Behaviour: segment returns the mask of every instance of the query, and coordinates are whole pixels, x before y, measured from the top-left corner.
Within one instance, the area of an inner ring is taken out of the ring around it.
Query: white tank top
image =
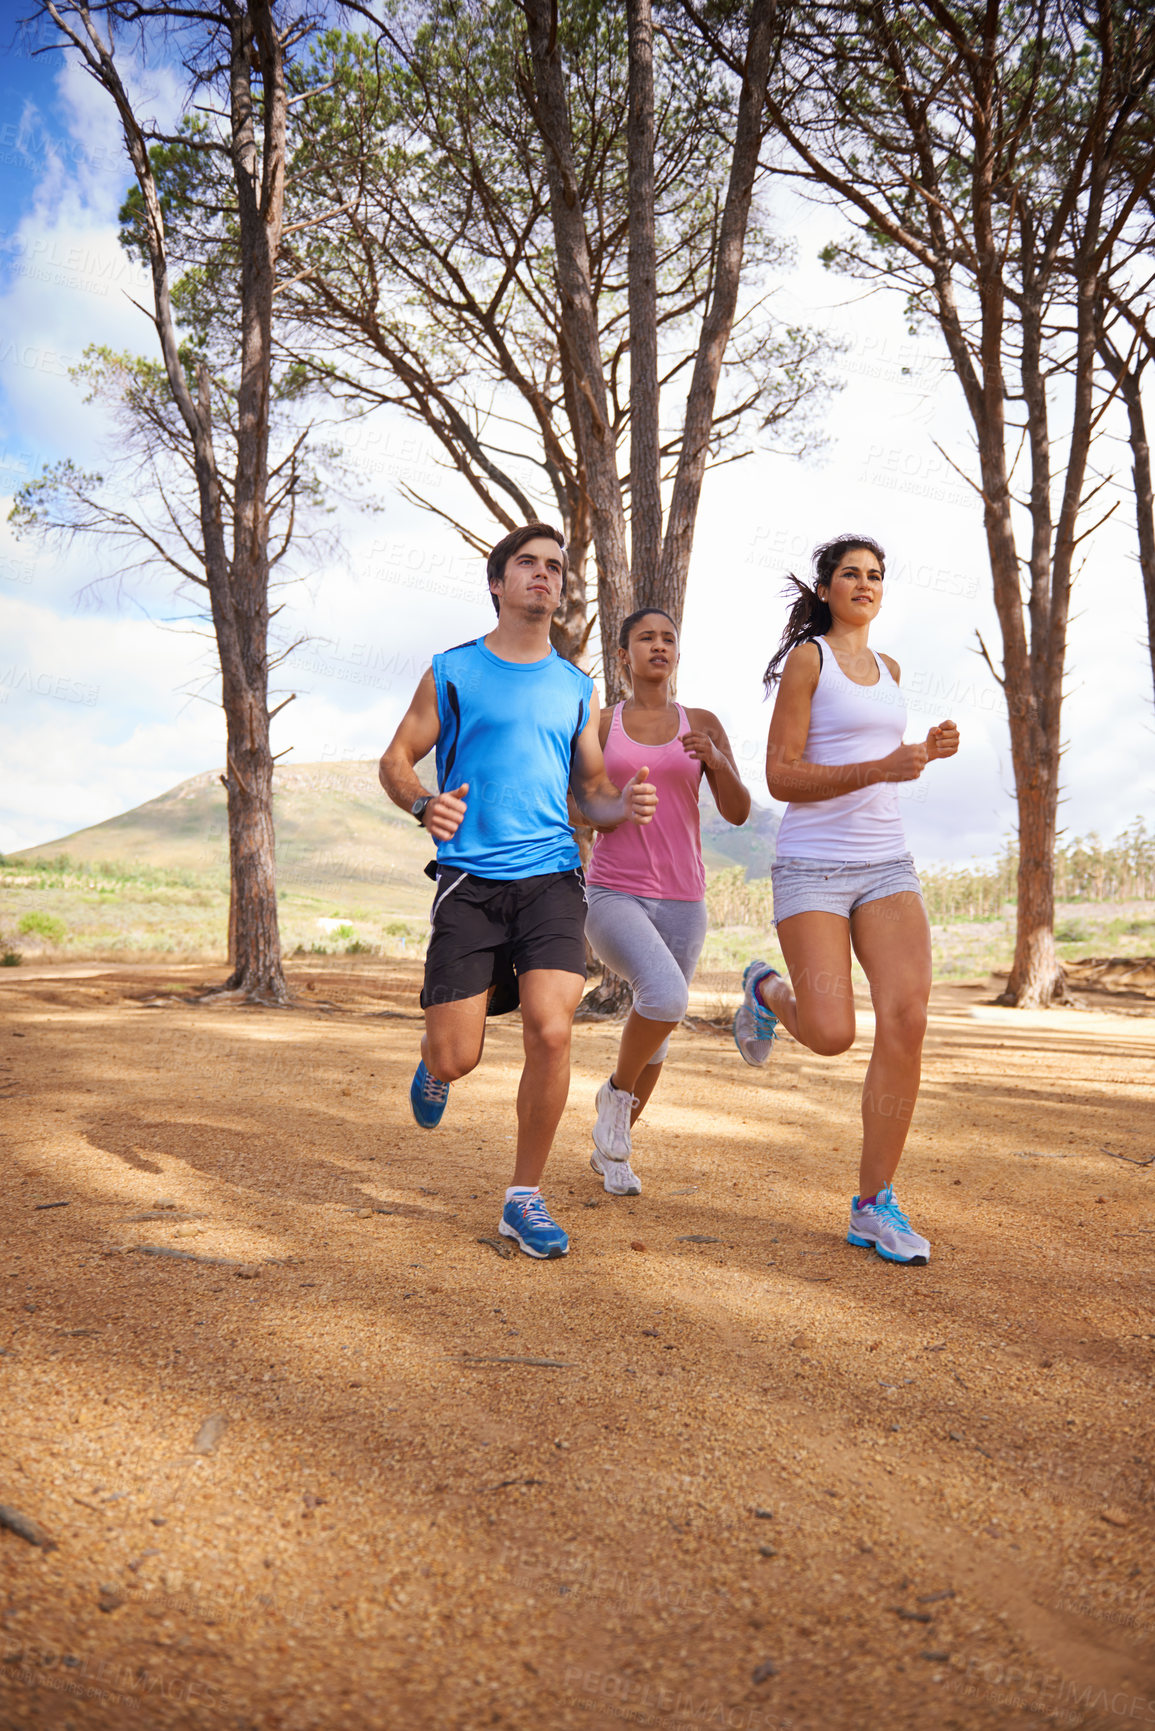
[[[879,682],[866,688],[847,678],[830,648],[815,638],[821,661],[820,677],[814,693],[804,757],[810,763],[833,765],[870,761],[885,757],[902,743],[908,713],[900,689],[883,661],[875,653]],[[822,801],[789,802],[777,836],[777,858],[879,863],[901,857],[907,850],[899,809],[898,783],[881,782]]]

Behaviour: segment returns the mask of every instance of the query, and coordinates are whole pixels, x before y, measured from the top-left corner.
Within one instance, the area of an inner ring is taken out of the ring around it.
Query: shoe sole
[[[636,1196],[641,1194],[640,1182],[635,1188],[623,1191],[611,1190],[608,1181],[608,1176],[598,1164],[596,1157],[590,1156],[590,1166],[603,1180],[603,1187],[608,1195],[615,1196]],[[603,1154],[599,1148],[597,1153],[609,1162],[610,1157]]]
[[[926,1266],[929,1262],[929,1256],[918,1255],[907,1257],[885,1250],[874,1240],[849,1232],[846,1241],[857,1247],[872,1249],[881,1257],[890,1262],[906,1266]]]
[[[537,1250],[527,1243],[516,1230],[502,1221],[498,1229],[500,1235],[514,1240],[524,1253],[535,1259],[547,1260],[552,1259],[560,1259],[568,1254],[568,1243],[564,1249],[559,1246],[555,1246],[546,1251]]]

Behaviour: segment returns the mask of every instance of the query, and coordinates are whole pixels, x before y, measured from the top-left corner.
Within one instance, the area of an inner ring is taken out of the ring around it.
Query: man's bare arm
[[[469,784],[439,793],[424,787],[415,773],[415,765],[435,747],[440,733],[440,722],[433,671],[429,669],[422,677],[409,707],[379,764],[379,778],[384,789],[395,804],[410,813],[415,800],[433,794],[421,817],[422,824],[437,841],[449,840],[456,832],[467,811],[464,799]]]

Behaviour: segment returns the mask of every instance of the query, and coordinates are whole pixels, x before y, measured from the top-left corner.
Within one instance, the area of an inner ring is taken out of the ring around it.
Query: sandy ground
[[[520,1035],[516,1017],[493,1025],[482,1070],[456,1088],[438,1134],[417,1131],[405,1101],[419,1031],[415,967],[323,968],[295,965],[296,1008],[278,1014],[175,999],[204,970],[13,970],[0,978],[0,1068],[5,1130],[0,1502],[37,1526],[0,1532],[0,1722],[4,1727],[451,1728],[852,1728],[1154,1725],[1151,1394],[1154,1168],[1133,1164],[1155,1151],[1155,1019],[1061,1012],[1033,1018],[982,1008],[977,988],[936,991],[922,1094],[899,1194],[935,1249],[929,1268],[899,1269],[844,1243],[866,1040],[824,1062],[785,1042],[766,1073],[747,1071],[723,1034],[682,1032],[636,1149],[644,1196],[611,1202],[586,1163],[592,1094],[612,1062],[614,1028],[578,1026],[573,1090],[545,1187],[573,1242],[567,1261],[542,1264],[491,1249],[509,1160]]]

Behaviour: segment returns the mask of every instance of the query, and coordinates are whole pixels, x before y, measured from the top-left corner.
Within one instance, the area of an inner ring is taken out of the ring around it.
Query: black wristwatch
[[[435,796],[430,794],[425,794],[416,799],[411,805],[410,809],[418,824],[423,826],[423,818],[425,810]]]

